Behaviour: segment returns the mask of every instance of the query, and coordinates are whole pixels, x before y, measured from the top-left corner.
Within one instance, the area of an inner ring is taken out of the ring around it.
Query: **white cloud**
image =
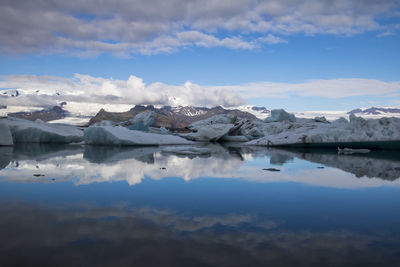
[[[88,75],[75,74],[73,78],[64,78],[52,76],[19,75],[7,76],[0,79],[0,90],[9,90],[8,94],[0,93],[0,104],[14,106],[49,106],[58,104],[62,101],[79,102],[84,103],[133,105],[142,104],[167,105],[175,106],[179,105],[204,106],[210,107],[220,105],[228,107],[246,104],[246,99],[262,99],[285,98],[300,96],[309,96],[325,98],[338,98],[368,96],[391,97],[400,95],[400,81],[387,82],[371,79],[360,79],[354,78],[322,80],[313,80],[297,83],[258,82],[235,85],[217,86],[204,86],[188,81],[181,85],[170,85],[159,82],[147,84],[140,78],[132,75],[126,80],[121,80],[110,78],[93,77]],[[19,97],[10,97],[15,90],[19,91]]]
[[[387,96],[400,93],[400,81],[388,82],[372,79],[344,78],[342,79],[318,80],[312,80],[300,83],[278,83],[268,82],[250,83],[233,86],[225,86],[224,88],[247,96],[247,98],[277,98],[288,97],[289,95],[325,97],[326,98],[339,98],[357,96]]]
[[[281,35],[304,34],[308,35],[323,34],[354,34],[375,30],[382,33],[396,31],[398,27],[379,24],[379,18],[383,16],[396,16],[400,5],[397,0],[381,1],[362,0],[358,1],[339,0],[335,1],[309,0],[272,0],[268,1],[248,0],[231,1],[199,0],[186,1],[178,0],[156,0],[152,1],[142,0],[128,1],[124,0],[108,1],[94,0],[80,1],[46,0],[33,2],[28,0],[16,1],[7,0],[1,2],[0,15],[0,48],[1,53],[52,53],[56,52],[80,55],[95,55],[99,53],[110,53],[123,56],[138,52],[147,54],[171,52],[181,47],[192,46],[214,47],[219,46],[235,49],[255,49],[261,45],[259,37],[266,44],[274,44],[285,42]]]
[[[141,78],[135,76],[131,76],[126,80],[119,80],[108,78],[93,77],[88,75],[75,74],[74,78],[70,79],[48,76],[22,75],[7,76],[0,80],[0,89],[13,89],[7,95],[1,94],[0,97],[1,102],[7,105],[30,106],[54,105],[62,101],[67,101],[93,103],[108,104],[112,103],[117,104],[128,104],[132,105],[141,104],[180,105],[207,106],[214,106],[218,105],[231,106],[241,105],[245,103],[244,98],[228,89],[204,87],[187,81],[184,85],[169,85],[158,82],[147,85]],[[17,97],[11,97],[11,93],[18,89],[20,95]]]
[[[287,43],[287,40],[285,40],[281,38],[271,34],[269,34],[265,37],[261,37],[257,40],[260,42],[270,44]]]

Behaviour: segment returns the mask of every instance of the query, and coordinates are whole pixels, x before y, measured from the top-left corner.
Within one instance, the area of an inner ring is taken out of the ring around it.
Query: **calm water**
[[[260,148],[246,148],[209,145],[211,153],[199,155],[187,154],[181,151],[171,153],[169,148],[149,147],[133,148],[24,145],[12,148],[0,148],[0,266],[396,266],[400,265],[400,154],[395,152],[373,152],[367,155],[339,155],[333,150],[283,150]]]

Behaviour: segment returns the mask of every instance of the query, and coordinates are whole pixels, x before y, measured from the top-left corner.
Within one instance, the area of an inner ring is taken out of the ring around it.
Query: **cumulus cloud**
[[[243,97],[229,89],[205,87],[195,84],[189,81],[182,85],[169,85],[158,82],[147,85],[141,78],[132,75],[126,80],[120,80],[109,78],[92,77],[88,75],[76,74],[72,79],[62,78],[51,76],[19,75],[7,76],[0,80],[0,89],[9,89],[0,93],[0,98],[1,102],[7,105],[30,106],[50,106],[65,101],[105,104],[124,104],[135,105],[139,104],[168,105],[175,106],[180,105],[203,106],[213,107],[219,105],[228,106],[236,106],[246,103]],[[13,97],[13,96],[18,91],[19,97]]]
[[[335,1],[307,0],[271,0],[267,1],[249,0],[230,1],[200,0],[183,1],[179,0],[156,0],[150,1],[140,0],[128,1],[124,0],[108,1],[96,0],[78,1],[46,0],[33,2],[25,0],[19,1],[5,0],[0,3],[0,52],[7,54],[12,53],[64,53],[80,55],[91,55],[105,52],[123,56],[138,53],[150,54],[155,53],[167,53],[186,46],[221,47],[251,50],[266,44],[274,44],[285,42],[284,36],[295,34],[313,35],[318,34],[355,34],[375,30],[383,34],[397,27],[380,23],[379,19],[383,16],[398,16],[399,4],[397,0],[381,1],[373,1],[369,0],[355,1],[339,0]]]
[[[244,91],[247,98],[283,98],[295,95],[302,96],[310,96],[332,98],[340,98],[356,96],[386,96],[400,94],[400,81],[388,82],[372,79],[348,78],[342,78],[340,79],[318,80],[311,80],[299,83],[280,83],[268,82],[250,83],[233,86],[225,86],[224,89],[239,93]]]
[[[64,78],[52,76],[18,75],[7,76],[0,78],[0,100],[2,105],[19,106],[52,106],[64,101],[104,104],[136,105],[141,104],[147,105],[198,106],[212,107],[219,105],[227,107],[237,106],[245,104],[246,100],[255,98],[260,99],[286,98],[298,96],[310,96],[328,98],[339,98],[359,96],[372,96],[387,97],[398,96],[400,92],[400,81],[387,82],[378,80],[353,78],[322,80],[312,80],[299,83],[260,82],[235,85],[217,86],[204,86],[188,81],[181,85],[170,85],[159,82],[147,84],[140,78],[132,75],[126,80],[121,80],[110,78],[93,77],[89,75],[75,74],[73,78]],[[13,97],[17,92],[18,90],[19,97]]]

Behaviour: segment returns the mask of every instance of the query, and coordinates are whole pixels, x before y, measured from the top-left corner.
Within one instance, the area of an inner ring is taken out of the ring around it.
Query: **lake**
[[[400,266],[400,153],[395,151],[373,151],[367,154],[339,155],[335,149],[305,149],[288,150],[213,144],[202,145],[206,150],[191,150],[186,147],[119,147],[67,145],[36,145],[20,144],[14,147],[0,147],[0,266],[396,266]]]

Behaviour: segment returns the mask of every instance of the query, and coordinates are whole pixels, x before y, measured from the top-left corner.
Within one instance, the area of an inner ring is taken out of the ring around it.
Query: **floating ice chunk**
[[[128,122],[130,125],[126,127],[129,128],[131,130],[148,131],[150,126],[154,123],[155,116],[155,112],[153,111],[148,111],[137,114],[134,118],[133,118],[128,121]]]
[[[235,116],[231,114],[218,114],[207,119],[198,121],[191,124],[188,128],[192,130],[198,130],[207,125],[220,124],[233,124],[235,120]]]
[[[314,120],[315,122],[328,123],[330,122],[323,116],[321,117],[315,117]]]
[[[276,122],[287,121],[294,122],[296,121],[296,117],[294,115],[287,112],[283,109],[275,109],[271,111],[270,117],[268,117],[263,121],[266,122]]]
[[[208,148],[203,147],[187,146],[180,146],[176,147],[167,147],[162,149],[161,151],[165,153],[169,153],[185,155],[204,155],[211,154],[212,152],[212,150]]]
[[[92,126],[113,126],[118,125],[116,124],[118,123],[107,120],[102,120],[104,121],[97,122]]]
[[[225,135],[219,140],[226,142],[246,142],[250,140],[245,136],[241,136],[243,135],[235,136]]]
[[[367,149],[360,149],[344,148],[342,149],[338,147],[338,154],[353,154],[358,153],[365,154],[371,152],[371,150]]]
[[[13,145],[13,141],[10,129],[9,128],[7,125],[3,124],[0,123],[0,146],[8,146]]]
[[[271,127],[265,128],[266,133],[264,137],[246,143],[246,145],[253,145],[274,146],[278,145],[309,144],[321,144],[328,143],[332,144],[339,143],[362,142],[393,141],[400,141],[400,119],[396,118],[391,118],[371,119],[367,120],[352,116],[350,122],[344,120],[336,121],[330,124],[312,122],[304,123],[291,123],[279,122],[271,123]],[[368,143],[364,146],[368,147]]]
[[[332,122],[334,123],[337,124],[345,124],[350,122],[346,119],[347,118],[341,117],[336,120]]]
[[[150,133],[146,133],[141,131],[131,130],[121,126],[91,126],[85,130],[84,135],[85,142],[88,144],[111,145],[151,145],[184,144],[191,144],[193,143],[181,137],[170,135],[165,135]]]
[[[186,134],[179,135],[189,140],[198,141],[217,141],[222,137],[228,133],[234,126],[233,124],[212,124],[208,125],[204,125],[197,130],[197,132],[190,133]]]
[[[165,135],[171,134],[171,132],[167,129],[164,127],[156,128],[158,127],[149,127],[148,130],[150,133],[162,134]]]
[[[0,123],[8,126],[11,132],[13,139],[14,143],[66,143],[79,142],[83,140],[83,132],[78,128],[73,126],[58,124],[51,124],[39,121],[34,122],[22,119],[10,117],[6,119],[2,119]]]

